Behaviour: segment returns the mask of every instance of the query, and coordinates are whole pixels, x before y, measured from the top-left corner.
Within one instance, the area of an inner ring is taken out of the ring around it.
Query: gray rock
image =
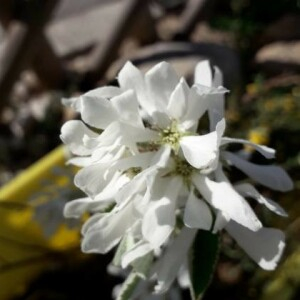
[[[64,18],[61,16],[65,16],[67,8],[60,13],[57,18],[53,20],[48,26],[46,33],[56,53],[60,56],[65,56],[75,52],[79,52],[89,47],[104,41],[109,33],[117,17],[122,11],[124,5],[124,1],[114,1],[107,3],[109,1],[105,1],[105,3],[100,3],[100,5],[89,7],[79,13],[78,11],[80,7],[74,8],[73,14],[71,16]]]
[[[255,63],[262,67],[265,71],[273,73],[281,73],[284,71],[300,71],[300,40],[296,41],[290,42],[277,42],[269,44],[261,48],[256,54],[255,59]]]

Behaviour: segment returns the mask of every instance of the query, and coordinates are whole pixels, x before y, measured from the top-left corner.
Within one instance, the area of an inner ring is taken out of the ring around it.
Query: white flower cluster
[[[252,146],[267,159],[273,158],[275,153],[273,149],[244,140],[225,137],[224,94],[228,91],[222,86],[222,75],[217,67],[212,71],[208,62],[199,62],[196,68],[194,85],[190,88],[184,78],[179,78],[170,64],[163,62],[156,65],[144,75],[128,61],[118,75],[119,87],[110,86],[100,87],[77,98],[63,100],[81,114],[82,121],[76,120],[69,121],[62,126],[61,139],[76,156],[70,162],[83,168],[75,175],[75,185],[85,192],[88,197],[72,201],[65,206],[65,217],[80,217],[85,211],[92,214],[82,228],[82,251],[90,253],[106,253],[119,243],[117,262],[124,268],[131,266],[135,268],[141,260],[145,262],[154,258],[150,273],[157,279],[156,292],[163,292],[167,290],[185,264],[187,255],[198,229],[208,230],[214,233],[225,229],[249,255],[254,260],[264,269],[271,270],[275,268],[284,248],[284,234],[276,229],[263,227],[256,215],[244,197],[251,197],[278,215],[285,216],[285,211],[273,201],[264,197],[249,183],[231,184],[226,174],[232,165],[260,184],[281,192],[292,189],[292,182],[284,170],[278,166],[253,164],[238,154],[227,151],[226,146],[231,143],[241,143]],[[210,127],[205,134],[198,134],[199,119],[208,111]]]

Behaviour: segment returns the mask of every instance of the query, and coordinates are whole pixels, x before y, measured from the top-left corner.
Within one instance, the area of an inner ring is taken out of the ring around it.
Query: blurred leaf
[[[280,267],[276,272],[276,276],[272,277],[270,281],[266,284],[263,290],[261,300],[290,300],[294,299],[295,294],[299,291],[300,283],[300,246],[295,251],[290,254],[286,260]]]

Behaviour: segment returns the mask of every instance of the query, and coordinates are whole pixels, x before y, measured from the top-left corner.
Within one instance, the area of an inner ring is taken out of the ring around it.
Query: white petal
[[[139,200],[134,201],[136,198],[143,199],[143,197],[137,193],[145,193],[145,192],[147,188],[147,178],[148,176],[152,176],[155,171],[153,168],[149,168],[137,175],[132,179],[127,184],[122,187],[118,193],[115,198],[117,205],[115,210],[119,210],[130,201],[134,203]],[[136,206],[134,210],[137,210]]]
[[[113,122],[99,135],[95,138],[90,138],[86,136],[84,138],[84,144],[88,147],[92,149],[100,148],[102,146],[106,146],[110,145],[115,144],[116,140],[120,141],[121,139],[121,127],[119,122]]]
[[[137,196],[137,193],[141,192],[146,189],[145,184],[144,174],[141,175],[139,174],[136,176],[122,188],[120,190],[116,196],[116,200],[115,198],[117,204],[116,209],[121,210],[125,204],[126,205],[129,201],[133,201]]]
[[[143,75],[131,62],[127,62],[121,70],[118,75],[118,81],[120,85],[120,86],[124,91],[129,89],[133,89],[136,92],[139,103],[141,106],[147,113],[151,115],[151,114],[155,109],[155,108],[151,102],[151,98],[149,102],[146,93],[146,89]]]
[[[74,180],[74,184],[82,190],[88,195],[93,198],[99,193],[102,191],[105,186],[106,186],[107,182],[104,175],[108,169],[109,165],[110,164],[101,163],[100,164],[96,164],[85,167],[78,172],[75,176]]]
[[[102,227],[99,231],[92,231],[87,233],[84,237],[82,241],[81,248],[82,252],[87,253],[99,253],[104,254],[111,250],[112,248],[118,244],[121,238],[124,233],[123,230],[117,233],[113,232],[113,228],[111,226],[107,226],[103,225],[103,229]],[[119,226],[119,229],[124,229],[121,227]]]
[[[144,171],[135,176],[134,178],[121,188],[117,195],[116,194],[116,199],[115,199],[117,204],[116,209],[122,209],[124,205],[125,205],[129,202],[127,201],[132,201],[133,197],[135,197],[137,193],[142,191],[146,189],[146,177],[149,173]]]
[[[167,104],[168,106],[169,99],[172,93],[179,81],[179,79],[175,71],[170,64],[165,62],[161,62],[150,69],[145,75],[145,79],[147,92],[149,96],[150,101],[154,101],[156,109],[162,112],[166,112]]]
[[[221,120],[217,122],[216,127],[216,129],[215,129],[217,133],[218,139],[218,145],[219,147],[221,143],[221,139],[224,134],[226,126],[226,122],[224,118],[221,119]]]
[[[215,223],[214,224],[213,233],[217,233],[217,232],[222,230],[227,225],[230,220],[230,218],[225,212],[218,210],[216,213]]]
[[[62,104],[68,107],[70,107],[76,111],[76,112],[80,112],[81,110],[81,96],[77,97],[67,98],[62,98]]]
[[[132,196],[141,191],[145,191],[148,185],[150,189],[153,182],[153,180],[159,169],[165,167],[167,161],[168,161],[170,153],[170,147],[163,147],[158,151],[157,151],[150,163],[150,167],[144,170],[133,178],[130,182],[121,189],[116,197],[116,202],[118,203],[118,207],[122,207],[125,204],[130,200]]]
[[[231,221],[226,227],[226,229],[229,233],[252,259],[258,263],[260,267],[266,270],[274,270],[276,267],[280,259],[284,249],[285,245],[285,240],[284,233],[279,230],[271,228],[262,228],[256,232],[251,231]]]
[[[223,86],[223,75],[221,71],[218,67],[214,66],[213,86],[216,87]]]
[[[229,143],[241,143],[246,145],[250,145],[254,148],[265,157],[269,159],[274,158],[275,156],[275,150],[266,146],[253,143],[247,140],[241,139],[230,138],[228,137],[223,137],[221,141],[221,145],[225,145]]]
[[[124,137],[124,143],[128,145],[128,146],[133,143],[153,141],[157,139],[157,132],[154,131],[147,128],[142,128],[134,127],[129,124],[123,124],[122,127],[122,134]]]
[[[223,155],[225,159],[229,160],[231,163],[257,182],[274,190],[282,191],[283,192],[291,190],[293,187],[293,183],[289,176],[282,168],[278,166],[262,165],[257,165],[249,162],[245,160],[234,154],[225,151]]]
[[[134,199],[134,208],[136,211],[137,215],[143,216],[144,215],[146,210],[148,209],[150,201],[152,200],[151,187],[146,186],[146,191],[141,194],[138,194]]]
[[[175,224],[175,207],[173,202],[166,198],[160,200],[147,210],[143,219],[142,231],[144,237],[151,245],[153,249],[158,249],[168,238],[172,232],[174,228]]]
[[[184,155],[185,159],[194,167],[198,169],[204,169],[210,167],[213,163],[218,157],[217,132],[213,132],[208,134],[200,136],[188,136],[182,137],[180,141],[180,145]]]
[[[90,155],[92,152],[92,150],[85,146],[83,142],[83,137],[86,135],[90,137],[90,138],[94,138],[98,136],[97,134],[92,131],[82,122],[78,120],[70,120],[63,125],[61,129],[61,133],[60,137],[63,142],[67,145],[71,152],[77,155]]]
[[[262,226],[261,222],[260,222],[250,206],[243,197],[240,196],[229,183],[225,182],[215,182],[211,180],[207,177],[196,174],[193,177],[193,182],[200,192],[201,194],[212,206],[226,214],[229,218],[246,227],[254,231],[259,230]]]
[[[186,289],[190,287],[191,283],[188,267],[188,254],[187,257],[184,263],[181,267],[179,271],[177,279],[178,281],[179,287],[183,289]]]
[[[85,167],[91,164],[92,162],[90,155],[89,157],[74,157],[70,159],[65,163],[68,165],[74,165],[80,167]]]
[[[169,245],[166,251],[162,257],[158,260],[156,268],[157,268],[157,284],[155,287],[155,291],[158,293],[163,293],[167,291],[177,276],[180,268],[185,261],[189,250],[194,240],[197,230],[191,229],[184,227],[178,236],[176,237],[171,245]]]
[[[116,111],[119,115],[120,120],[126,121],[127,122],[134,126],[140,127],[143,128],[143,123],[139,114],[138,105],[136,95],[133,90],[129,90],[117,96],[112,98],[111,101],[112,105]]]
[[[196,228],[200,229],[209,230],[211,229],[213,220],[211,211],[210,210],[207,204],[201,199],[195,196],[194,191],[191,191],[186,204],[183,220],[185,225],[190,228]]]
[[[66,218],[76,218],[80,217],[83,211],[85,211],[85,209],[81,209],[81,205],[83,204],[84,208],[86,204],[91,202],[93,200],[87,197],[84,198],[82,198],[74,200],[69,202],[65,205],[63,213]]]
[[[155,155],[153,152],[143,152],[145,153],[140,153],[133,156],[129,156],[121,159],[115,162],[111,168],[113,170],[118,170],[122,172],[127,170],[131,168],[139,167],[143,169],[147,168],[151,163],[152,160]]]
[[[162,198],[171,191],[170,186],[170,181],[178,181],[179,186],[182,186],[182,179],[178,180],[179,177],[173,179],[167,176],[166,177],[162,176],[166,173],[163,171],[155,174],[156,176],[155,178],[151,177],[148,178],[147,186],[149,187],[151,195],[151,200],[157,200]],[[177,191],[173,191],[176,193],[173,195],[176,195]]]
[[[141,242],[141,243],[136,244],[132,249],[123,255],[122,260],[122,268],[124,268],[124,269],[138,259],[139,259],[146,255],[152,251],[152,249],[149,244],[145,242]]]
[[[108,213],[96,213],[89,217],[89,218],[83,225],[81,229],[81,234],[84,235],[93,227],[97,224],[100,220],[108,215]]]
[[[112,106],[109,100],[103,98],[99,98],[88,96],[83,96],[81,104],[82,106],[81,112],[82,120],[91,126],[102,129],[104,129],[110,124],[118,119],[118,115]]]
[[[99,202],[93,200],[93,199],[86,197],[88,198],[83,198],[74,200],[67,203],[66,204],[64,208],[64,216],[67,218],[77,218],[81,216],[84,212],[94,210],[92,209],[99,208]]]
[[[103,145],[98,145],[100,146],[93,151],[91,158],[92,164],[99,163],[106,163],[110,162],[112,163],[121,158],[127,149],[125,146],[120,146],[120,142],[117,138],[115,142],[115,143],[109,146]]]
[[[158,150],[153,158],[152,162],[151,163],[152,166],[156,166],[156,168],[162,168],[166,167],[170,156],[171,150],[171,148],[169,147],[161,147],[160,150]]]
[[[215,87],[214,86],[210,87],[200,84],[194,84],[193,86],[195,87],[199,95],[208,96],[212,96],[223,95],[229,91],[224,87],[223,86]]]
[[[218,122],[223,118],[224,118],[224,112],[225,108],[224,99],[224,95],[220,94],[222,95],[214,95],[209,97],[208,106],[208,112],[210,123],[210,128],[211,132],[215,127]]]
[[[138,142],[142,142],[152,140],[154,140],[158,137],[156,132],[146,128],[139,128],[123,122],[117,121],[112,123],[95,139],[85,139],[85,144],[90,148],[94,148],[101,147],[105,145],[110,146],[113,144],[117,144],[121,145],[122,144],[130,147],[134,144]]]
[[[221,162],[220,161],[214,173],[215,177],[215,181],[220,182],[226,182],[230,184],[231,184],[230,181],[225,174],[223,170],[223,166]]]
[[[208,108],[208,112],[210,123],[210,131],[214,130],[215,127],[218,122],[223,118],[224,118],[225,112],[225,98],[224,94],[226,91],[224,90],[223,92],[209,95],[207,96]]]
[[[150,161],[149,165],[150,167],[144,170],[133,178],[128,184],[124,186],[118,194],[116,198],[116,203],[125,203],[130,197],[138,192],[143,189],[145,190],[146,186],[149,182],[149,178],[153,179],[158,170],[165,167],[169,158],[171,149],[168,147],[161,147],[161,149],[156,152],[153,157]],[[139,156],[142,158],[148,154],[144,154]],[[118,166],[118,164],[115,165]],[[140,165],[143,166],[143,164]]]
[[[145,182],[146,184],[143,191],[140,196],[141,197],[136,197],[134,200],[134,207],[139,215],[144,215],[148,208],[149,208],[150,202],[154,200],[161,199],[165,193],[166,187],[169,183],[169,178],[163,178],[159,172],[154,172],[151,174],[150,172],[145,178]]]
[[[170,97],[170,99],[167,108],[168,115],[172,118],[178,120],[185,114],[187,107],[187,103],[189,91],[189,88],[186,82],[182,77],[180,81],[175,88],[172,93]]]
[[[100,193],[95,197],[95,201],[108,202],[112,202],[114,199],[119,190],[126,184],[130,181],[129,177],[125,175],[121,175],[121,172],[116,172],[113,177],[104,188],[101,193]]]
[[[234,187],[240,194],[244,196],[248,196],[257,200],[259,203],[264,205],[269,209],[275,213],[281,216],[287,217],[288,215],[286,211],[278,204],[270,199],[264,197],[250,184],[246,183],[242,183],[242,184],[235,185]]]
[[[82,251],[88,253],[107,253],[111,249],[117,244],[128,229],[132,226],[135,221],[135,219],[132,213],[132,208],[129,204],[125,208],[117,213],[111,212],[105,215],[85,232],[82,243]]]
[[[182,185],[180,178],[176,178],[171,179],[168,187],[166,187],[165,194],[161,199],[154,201],[153,205],[147,210],[144,216],[142,226],[142,232],[145,239],[149,242],[153,249],[158,249],[168,238],[172,232],[174,228],[176,220],[175,211],[176,203],[178,195]]]
[[[83,96],[86,96],[94,98],[111,98],[119,95],[123,92],[122,91],[119,87],[111,86],[103,86],[105,87],[100,87],[92,90],[84,94]]]
[[[186,114],[183,116],[181,121],[183,128],[187,130],[194,126],[196,127],[200,118],[201,118],[208,108],[208,103],[206,97],[202,95],[203,96],[199,95],[195,86],[194,86],[190,88],[188,97],[187,104]]]
[[[199,94],[205,96],[207,101],[209,118],[210,122],[210,131],[214,130],[216,125],[224,116],[225,105],[224,94],[229,91],[228,90],[221,86],[214,86],[215,83],[211,83],[211,85],[210,86],[206,86],[201,84],[195,84],[196,89]]]
[[[194,76],[194,83],[199,84],[210,87],[211,86],[213,85],[213,79],[212,70],[210,64],[208,60],[207,60],[199,62],[196,66]]]
[[[135,143],[142,142],[148,142],[157,139],[157,132],[154,131],[146,128],[141,128],[135,127],[129,124],[124,123],[120,123],[120,133],[123,138],[122,141],[124,144],[129,146]]]

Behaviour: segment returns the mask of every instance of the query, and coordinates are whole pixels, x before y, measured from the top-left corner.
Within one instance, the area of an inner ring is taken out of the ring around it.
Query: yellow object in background
[[[258,127],[249,131],[247,139],[253,143],[261,145],[268,145],[269,143],[269,132],[268,128],[264,127]],[[255,150],[251,145],[245,145],[244,147],[246,151],[247,151],[251,153]]]
[[[32,195],[43,192],[43,187],[42,182],[48,181],[57,186],[63,186],[66,182],[66,178],[62,175],[53,174],[53,167],[67,168],[65,164],[67,156],[67,152],[64,146],[60,146],[38,161],[0,189],[0,300],[9,299],[14,293],[21,292],[29,281],[39,273],[44,268],[53,262],[49,257],[54,253],[65,251],[79,246],[79,234],[77,229],[69,229],[65,224],[60,224],[54,235],[46,238],[41,227],[34,219],[35,208],[28,202]]]

